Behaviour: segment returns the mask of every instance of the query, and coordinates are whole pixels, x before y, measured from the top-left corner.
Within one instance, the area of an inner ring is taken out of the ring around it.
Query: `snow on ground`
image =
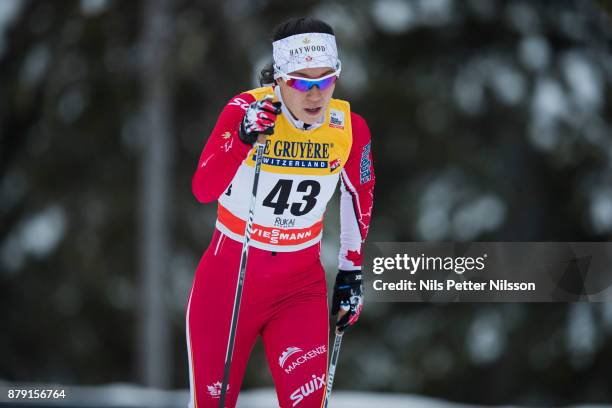
[[[374,407],[379,408],[460,408],[475,407],[472,405],[464,405],[451,403],[436,399],[418,396],[401,394],[389,394],[345,391],[339,390],[333,392],[329,408],[370,408]],[[242,393],[239,397],[237,408],[268,408],[278,406],[274,390],[270,389],[263,389],[261,390],[254,390]]]

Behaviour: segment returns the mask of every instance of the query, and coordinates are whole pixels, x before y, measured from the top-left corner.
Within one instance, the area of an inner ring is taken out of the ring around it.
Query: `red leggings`
[[[249,356],[258,335],[262,336],[269,367],[274,381],[280,407],[321,408],[324,396],[326,379],[329,326],[325,273],[320,261],[320,243],[295,252],[272,252],[250,247],[231,368],[226,408],[235,407]],[[218,407],[238,272],[242,243],[235,241],[215,230],[212,240],[198,265],[187,307],[186,322],[191,394],[189,408]]]

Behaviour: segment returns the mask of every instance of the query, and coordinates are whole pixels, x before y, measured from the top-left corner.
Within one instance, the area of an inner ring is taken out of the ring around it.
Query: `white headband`
[[[281,76],[278,71],[282,72],[286,74],[306,68],[312,68],[329,67],[334,69],[338,69],[340,64],[337,51],[335,36],[325,33],[305,33],[298,34],[273,42],[274,76],[275,79]]]

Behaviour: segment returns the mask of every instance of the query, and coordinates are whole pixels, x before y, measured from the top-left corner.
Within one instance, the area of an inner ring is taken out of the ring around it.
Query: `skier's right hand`
[[[240,126],[239,136],[242,141],[247,144],[253,144],[257,141],[259,134],[271,135],[274,131],[275,122],[277,117],[281,112],[281,102],[272,102],[271,98],[266,98],[261,100],[251,103],[247,110],[243,120]]]

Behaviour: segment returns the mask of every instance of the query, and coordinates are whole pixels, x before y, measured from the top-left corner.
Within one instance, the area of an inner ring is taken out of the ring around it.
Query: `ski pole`
[[[256,198],[261,165],[266,142],[262,143],[258,140],[255,144],[256,148],[255,167],[253,186],[250,202],[249,212],[245,230],[245,238],[243,242],[238,279],[235,296],[228,343],[226,353],[223,379],[220,393],[219,408],[225,408],[225,402],[229,380],[232,356],[235,342],[235,338],[242,294],[246,270],[249,244],[251,236]],[[272,99],[272,95],[267,95],[265,99]]]
[[[324,407],[327,408],[331,395],[334,377],[340,351],[340,349],[344,332],[336,330],[335,338],[329,365],[325,401]]]

